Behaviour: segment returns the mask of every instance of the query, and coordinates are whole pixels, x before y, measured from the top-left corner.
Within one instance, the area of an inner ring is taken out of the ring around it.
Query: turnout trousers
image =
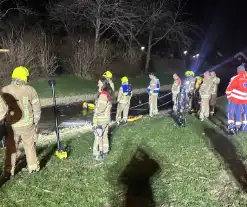
[[[129,110],[130,104],[128,103],[119,103],[117,107],[116,120],[118,122],[122,121],[120,120],[127,121],[128,117]],[[122,112],[123,114],[123,120],[122,117]]]
[[[157,107],[158,103],[158,94],[153,94],[149,95],[149,114],[150,116],[157,115],[158,113],[158,105]]]
[[[210,104],[210,113],[212,116],[215,112],[215,108],[217,99],[217,94],[213,94],[211,95]]]
[[[209,104],[210,98],[201,98],[201,102],[200,113],[200,119],[208,118],[209,116]]]
[[[94,132],[95,136],[93,148],[93,156],[98,157],[102,154],[102,153],[106,155],[109,151],[109,143],[108,136],[109,126],[109,122],[104,122],[98,121],[97,123],[97,127],[100,126],[101,126],[103,131],[102,130],[102,135],[97,133],[98,132]]]
[[[19,149],[20,145],[21,141],[22,142],[26,156],[27,163],[30,174],[33,170],[39,171],[39,162],[37,157],[36,150],[37,135],[34,124],[31,126],[27,126],[20,128],[14,128],[10,126],[7,126],[7,133],[5,141],[6,148],[5,149],[5,162],[4,171],[10,173],[14,176],[16,166],[16,162],[19,157],[20,157],[21,153]]]

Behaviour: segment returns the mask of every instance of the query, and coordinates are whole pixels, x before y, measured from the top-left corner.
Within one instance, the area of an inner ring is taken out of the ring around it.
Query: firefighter
[[[149,113],[150,117],[151,117],[158,114],[158,105],[157,107],[158,96],[160,88],[160,82],[158,78],[155,77],[153,73],[149,73],[150,83],[147,89],[147,93],[149,94]]]
[[[12,80],[11,84],[6,86],[2,88],[3,97],[9,108],[6,118],[6,126],[7,130],[5,158],[5,166],[4,173],[9,176],[13,177],[15,173],[16,163],[19,153],[20,155],[19,146],[20,142],[22,141],[26,156],[27,166],[29,173],[34,173],[38,172],[40,168],[36,153],[37,129],[38,125],[41,115],[41,107],[39,98],[37,93],[34,88],[28,85],[27,84],[29,76],[29,72],[27,68],[21,66],[14,69],[12,75]]]
[[[241,131],[242,119],[242,115],[244,115],[242,130],[243,128],[245,131],[245,126],[247,122],[245,114],[247,112],[242,113],[247,103],[247,98],[246,100],[247,94],[247,76],[244,65],[240,65],[237,69],[237,75],[232,78],[226,90],[226,93],[228,101],[228,127],[229,133],[237,133],[240,129]]]
[[[199,90],[203,80],[203,78],[199,76],[197,76],[196,79],[196,81],[194,93],[192,103],[192,112],[198,113],[200,110],[200,97]]]
[[[204,77],[202,85],[200,87],[199,92],[201,99],[200,116],[201,121],[204,121],[204,119],[209,117],[209,104],[211,96],[213,84],[213,80],[211,79],[210,74],[209,72],[205,72],[204,75]]]
[[[132,86],[128,83],[128,79],[125,75],[121,80],[122,84],[119,90],[117,101],[118,103],[117,109],[116,120],[118,124],[121,122],[126,123],[128,118],[128,114],[130,105],[130,101],[132,96]],[[123,112],[123,118],[121,121],[121,116]]]
[[[220,78],[217,77],[215,72],[213,71],[209,73],[211,74],[210,75],[213,81],[213,85],[211,97],[210,102],[210,115],[213,116],[215,112],[216,101],[217,99],[218,86],[220,82]]]
[[[111,88],[114,93],[115,89],[114,84],[112,80],[112,73],[110,71],[106,71],[103,75],[103,76],[108,82],[111,87]]]
[[[183,87],[185,88],[186,98],[186,107],[189,112],[192,108],[192,103],[195,86],[196,80],[194,77],[194,72],[192,71],[186,71],[185,75],[186,77],[185,81],[183,83]]]
[[[108,133],[110,121],[111,119],[111,110],[112,104],[110,100],[111,87],[109,83],[105,83],[101,80],[99,80],[98,83],[98,90],[99,94],[97,99],[95,102],[95,106],[93,118],[93,128],[95,136],[94,144],[93,149],[93,153],[94,159],[98,160],[102,160],[104,157],[108,155],[109,149]]]
[[[177,110],[177,98],[180,91],[181,85],[181,80],[176,73],[173,76],[174,81],[172,87],[172,91],[171,89],[172,93],[173,109],[174,112],[178,111]]]

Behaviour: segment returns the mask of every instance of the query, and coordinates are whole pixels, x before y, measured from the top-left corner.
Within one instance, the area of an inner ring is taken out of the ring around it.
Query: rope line
[[[148,104],[150,102],[146,102],[132,107],[130,107],[130,110],[138,107],[141,106]],[[170,92],[162,96],[158,97],[158,101],[159,100],[163,98],[166,97],[172,93]]]

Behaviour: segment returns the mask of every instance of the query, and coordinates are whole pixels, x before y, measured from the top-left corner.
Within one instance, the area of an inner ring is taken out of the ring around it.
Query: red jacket
[[[230,101],[231,101],[236,104],[247,104],[247,75],[246,71],[241,71],[237,73],[239,74],[235,76],[231,79],[231,80],[226,90],[227,99]]]

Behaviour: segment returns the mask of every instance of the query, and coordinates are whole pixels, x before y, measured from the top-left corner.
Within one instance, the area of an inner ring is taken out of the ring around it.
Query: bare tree
[[[35,30],[30,33],[26,33],[24,29],[19,30],[14,28],[5,36],[1,37],[0,42],[0,48],[7,48],[8,52],[1,54],[0,59],[1,69],[0,73],[0,77],[1,81],[8,81],[13,69],[18,66],[22,65],[27,67],[30,71],[32,78],[36,78],[42,76],[52,75],[55,71],[57,67],[56,61],[56,57],[54,53],[53,46],[53,42],[49,40],[43,31],[39,29]]]
[[[124,40],[127,40],[123,37],[127,36],[122,33],[129,33],[134,26],[133,21],[137,18],[135,14],[130,10],[131,4],[125,1],[119,0],[74,0],[74,2],[65,1],[61,4],[57,4],[50,8],[50,14],[53,19],[62,21],[68,31],[69,27],[87,26],[94,29],[94,50],[97,51],[97,47],[101,38],[107,31],[111,31],[111,33],[116,34]]]
[[[1,20],[6,17],[9,12],[13,11],[17,11],[23,13],[27,15],[31,15],[35,14],[31,9],[24,6],[19,3],[18,2],[17,0],[15,3],[15,6],[7,9],[3,9],[1,7],[0,11],[0,20]],[[0,0],[0,8],[1,6],[2,7],[4,3],[8,1],[9,0]]]
[[[143,20],[145,26],[142,32],[147,35],[148,42],[147,43],[146,59],[145,68],[145,72],[148,72],[151,55],[151,51],[153,46],[157,45],[160,41],[173,42],[183,45],[187,45],[190,43],[190,39],[188,36],[188,32],[193,31],[194,25],[188,21],[184,20],[184,15],[185,15],[182,11],[185,5],[181,0],[177,0],[176,2],[168,0],[160,1],[144,0],[141,8],[143,15]]]
[[[72,38],[75,40],[80,38],[79,42],[74,41],[73,44],[73,51],[72,56],[69,60],[69,64],[70,68],[74,74],[80,77],[89,78],[90,72],[94,71],[99,68],[103,68],[105,67],[110,63],[111,59],[111,51],[108,44],[105,42],[100,42],[98,46],[98,51],[97,56],[95,56],[93,46],[92,48],[91,42],[93,42],[88,39],[85,39],[81,37],[79,38]]]

